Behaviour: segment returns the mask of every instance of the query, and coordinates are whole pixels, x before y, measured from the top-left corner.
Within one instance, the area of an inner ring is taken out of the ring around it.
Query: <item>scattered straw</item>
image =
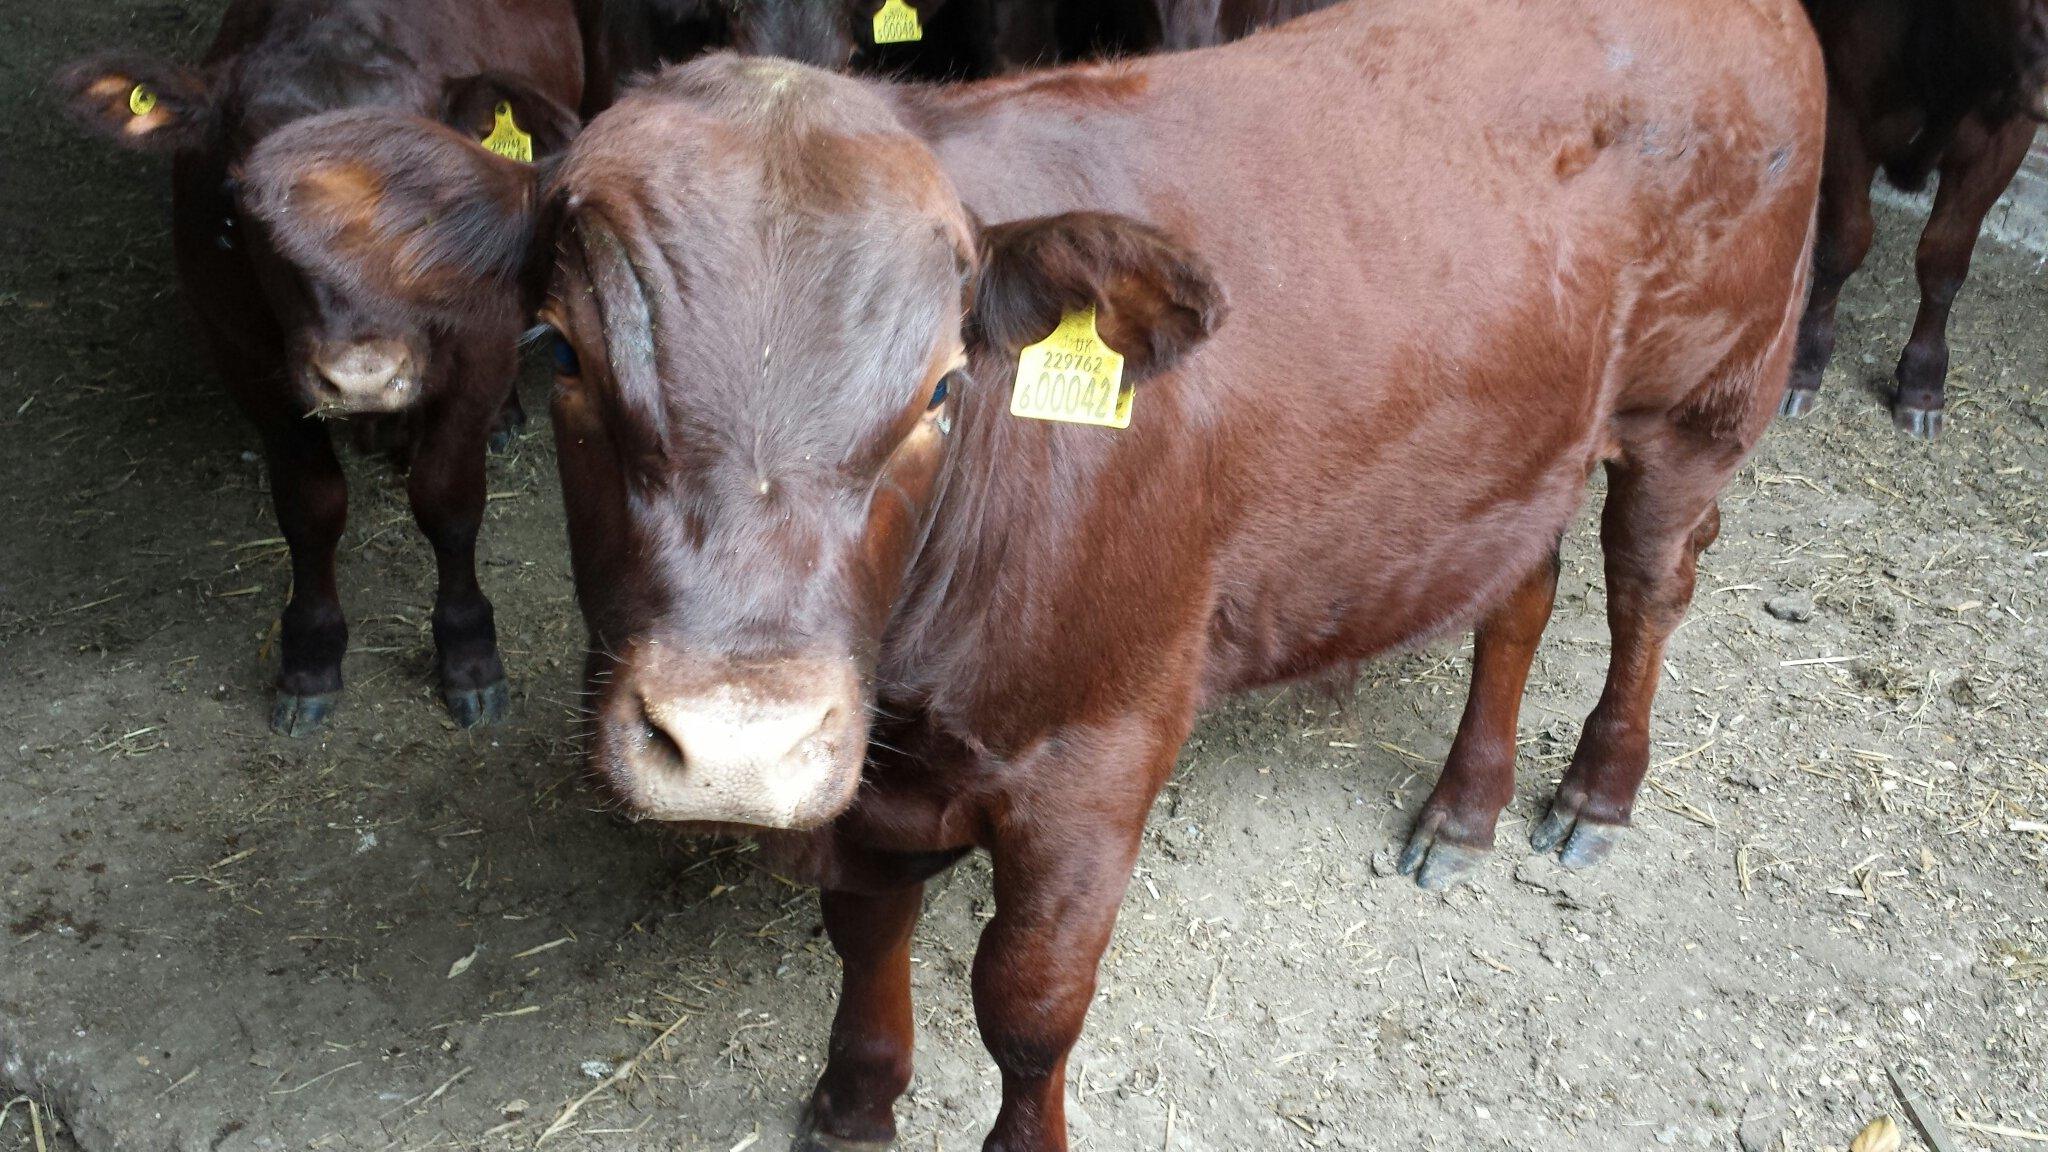
[[[1972,1121],[1959,1116],[1953,1121],[1957,1126],[1970,1130],[2025,1141],[2048,1144],[2048,1133],[2015,1128],[1997,1124]]]
[[[341,1066],[308,1080],[293,1088],[273,1091],[271,1095],[282,1096],[294,1095],[316,1084],[340,1073],[361,1065],[364,1061],[358,1060]]]
[[[528,958],[551,950],[560,946],[575,942],[575,937],[565,936],[515,954],[510,959],[517,960]]]
[[[536,1148],[568,1127],[581,1109],[593,1099],[628,1079],[637,1069],[641,1062],[654,1052],[691,1017],[683,1013],[634,1057],[622,1063],[603,1081],[566,1106],[551,1124],[535,1141]]]
[[[36,1152],[47,1152],[44,1133],[36,1101],[28,1095],[20,1095],[0,1106],[0,1127],[3,1127],[16,1106],[25,1106],[31,1125]]]

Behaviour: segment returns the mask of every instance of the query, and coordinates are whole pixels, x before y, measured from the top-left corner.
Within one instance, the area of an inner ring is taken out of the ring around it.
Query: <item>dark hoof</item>
[[[855,1140],[837,1137],[818,1131],[807,1121],[800,1129],[792,1143],[791,1152],[887,1152],[894,1145],[892,1140],[875,1141]]]
[[[1589,868],[1605,860],[1619,841],[1624,829],[1622,825],[1597,821],[1580,813],[1577,808],[1559,797],[1532,832],[1530,840],[1532,850],[1543,855],[1556,852],[1561,865],[1574,871]]]
[[[488,440],[488,449],[493,454],[501,454],[508,450],[526,427],[527,418],[523,409],[517,404],[516,398],[501,411]]]
[[[1411,834],[1397,862],[1398,874],[1414,877],[1417,886],[1430,891],[1445,891],[1464,881],[1476,881],[1475,871],[1491,852],[1486,848],[1458,844],[1440,835],[1444,820],[1441,815],[1424,816]]]
[[[1788,387],[1781,401],[1779,412],[1781,416],[1796,418],[1804,417],[1813,411],[1818,402],[1818,390]]]
[[[509,711],[509,682],[501,678],[481,688],[444,690],[443,701],[451,717],[464,729],[501,722]]]
[[[1913,438],[1931,441],[1939,438],[1944,426],[1944,412],[1941,408],[1930,409],[1906,407],[1896,407],[1893,412],[1893,419],[1896,427]]]
[[[270,724],[273,731],[284,736],[296,738],[311,734],[323,726],[338,699],[338,693],[299,696],[280,691],[275,696]]]

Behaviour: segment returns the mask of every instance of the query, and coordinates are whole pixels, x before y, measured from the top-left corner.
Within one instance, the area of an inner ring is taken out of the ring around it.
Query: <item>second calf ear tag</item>
[[[1097,332],[1095,307],[1067,312],[1058,327],[1044,340],[1022,349],[1010,411],[1015,416],[1119,428],[1129,427],[1135,388],[1122,380],[1124,357],[1108,346]]]
[[[921,40],[921,26],[917,11],[903,0],[886,0],[875,15],[873,23],[873,40],[878,45]]]
[[[495,109],[495,122],[492,132],[480,142],[488,150],[503,157],[523,163],[533,163],[533,150],[532,137],[517,126],[511,105],[506,101],[499,101]]]

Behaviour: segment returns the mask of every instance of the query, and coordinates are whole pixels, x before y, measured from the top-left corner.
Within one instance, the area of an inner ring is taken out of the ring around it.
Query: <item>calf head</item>
[[[864,758],[877,655],[956,468],[1002,466],[957,459],[967,426],[1008,419],[1005,383],[1021,346],[1046,337],[1066,311],[1091,305],[1134,382],[1163,371],[1219,322],[1223,301],[1199,262],[1155,229],[1117,215],[1078,213],[979,227],[928,147],[902,125],[887,89],[776,61],[713,57],[665,74],[592,122],[553,171],[540,172],[477,153],[446,128],[369,111],[295,125],[260,146],[250,170],[255,205],[292,257],[418,310],[444,313],[475,292],[521,291],[556,335],[558,380],[552,405],[578,594],[591,634],[592,765],[599,780],[637,816],[801,829],[831,819],[854,799]]]
[[[129,149],[186,155],[207,181],[179,222],[180,228],[203,228],[211,235],[198,241],[217,260],[239,260],[269,306],[283,340],[286,372],[301,408],[322,415],[391,412],[417,403],[444,373],[451,328],[492,324],[513,339],[518,318],[514,298],[470,297],[461,312],[432,317],[316,271],[285,256],[264,228],[248,220],[240,173],[249,149],[279,128],[338,103],[390,103],[431,109],[473,143],[491,137],[502,120],[527,137],[536,160],[562,149],[578,127],[572,114],[516,78],[487,74],[451,80],[432,91],[406,70],[376,58],[375,45],[364,45],[364,56],[344,66],[285,73],[274,58],[244,67],[206,70],[123,57],[100,57],[70,66],[57,79],[76,120]]]

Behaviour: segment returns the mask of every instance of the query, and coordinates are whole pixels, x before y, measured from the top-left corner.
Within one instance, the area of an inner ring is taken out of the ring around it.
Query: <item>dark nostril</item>
[[[684,762],[683,752],[676,740],[654,720],[643,700],[641,722],[641,738],[648,751],[679,766]]]

